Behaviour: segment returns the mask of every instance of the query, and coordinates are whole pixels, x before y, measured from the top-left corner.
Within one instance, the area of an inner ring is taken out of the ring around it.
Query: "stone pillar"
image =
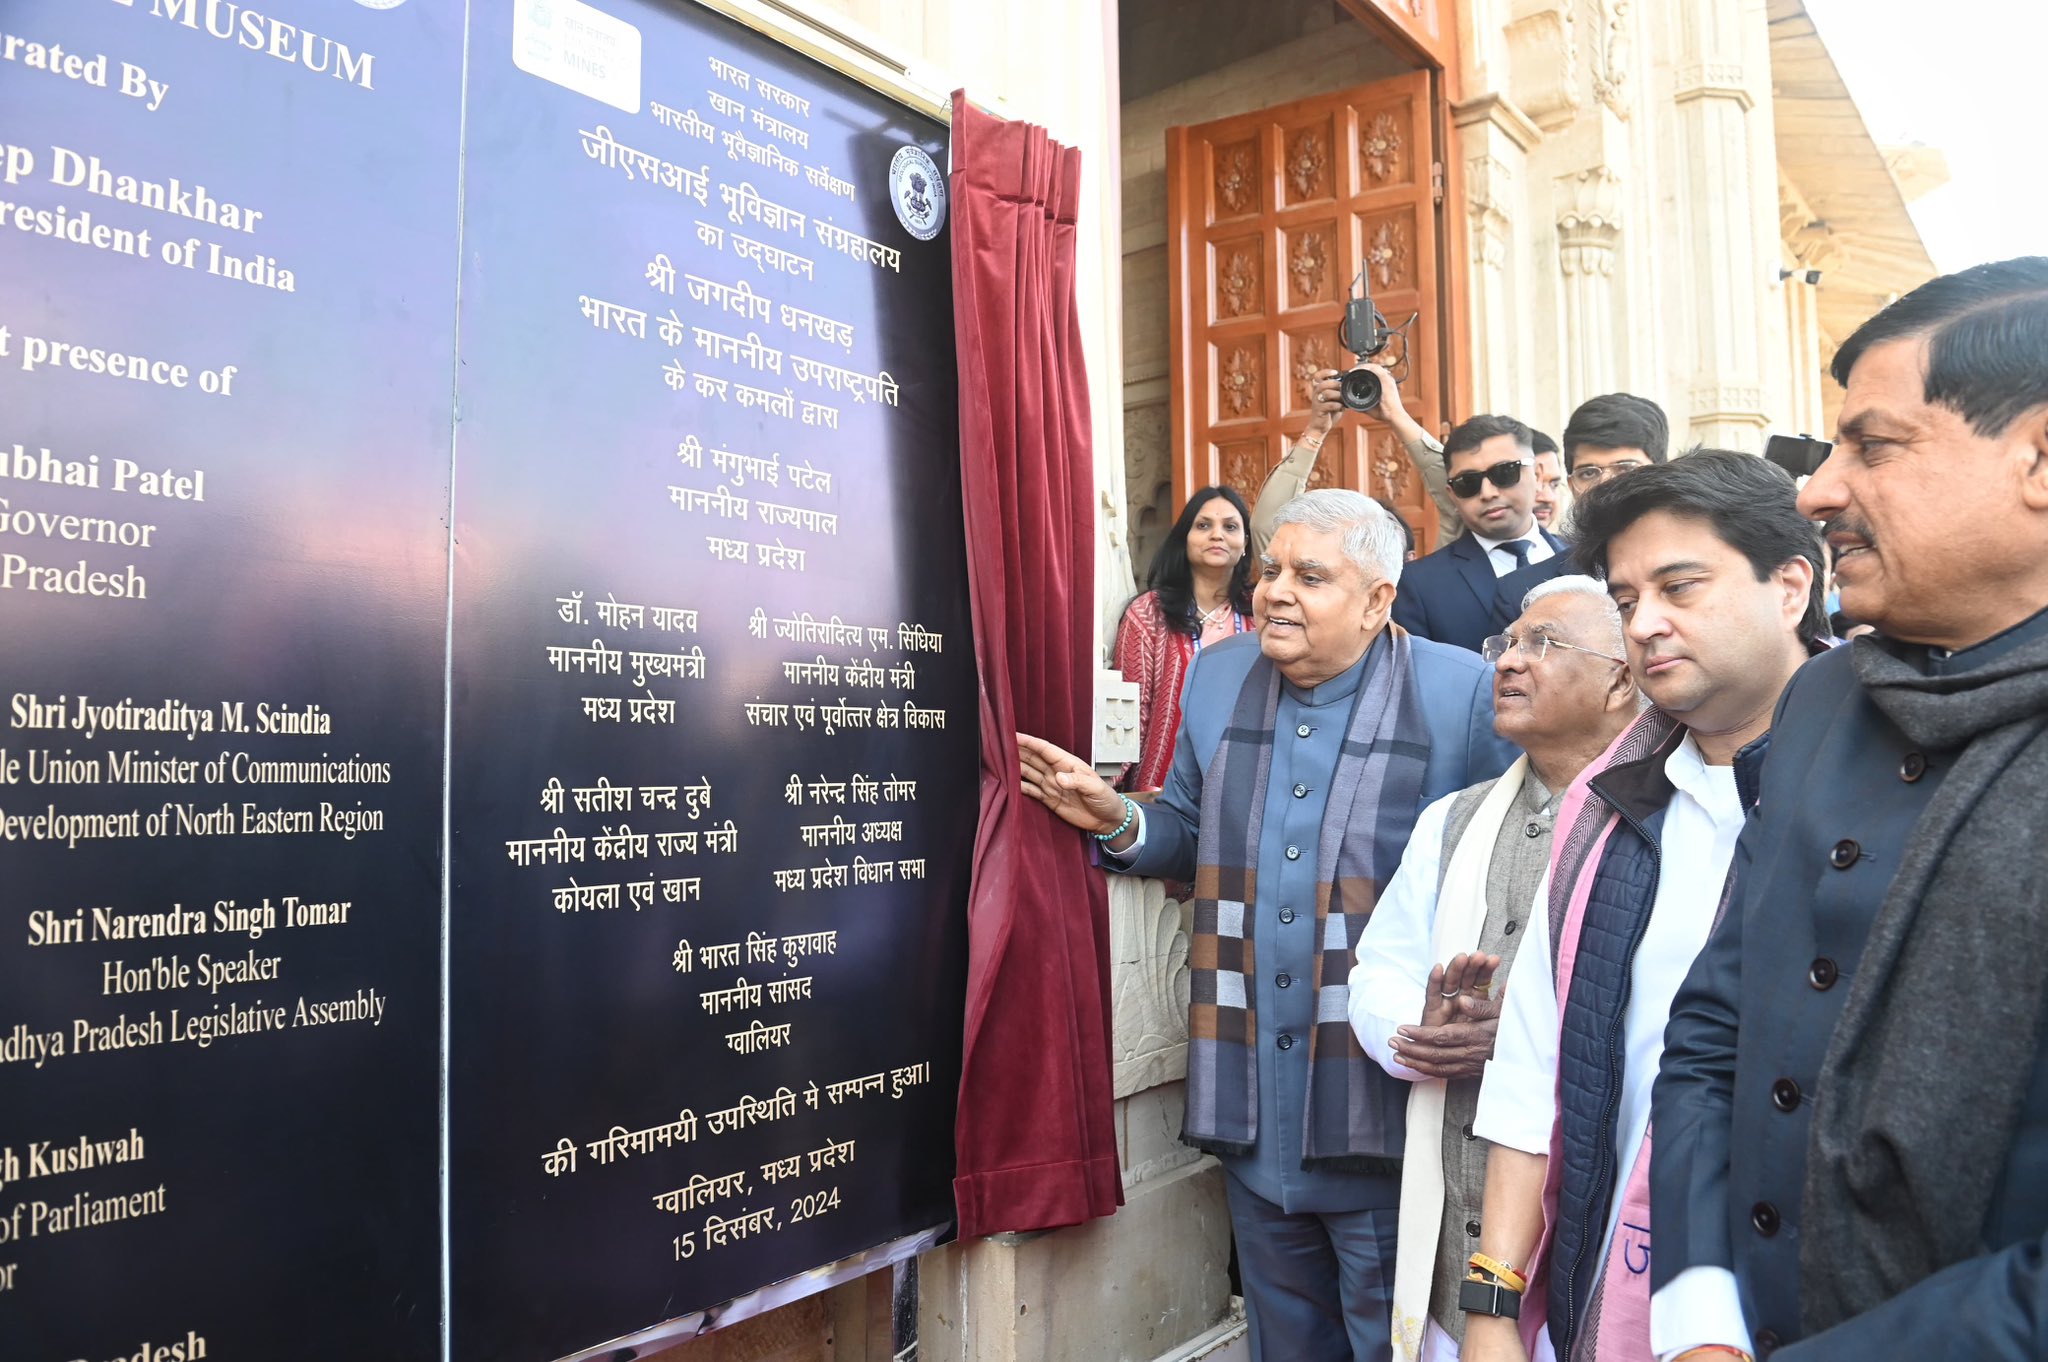
[[[1494,92],[1452,110],[1464,166],[1471,267],[1469,279],[1474,411],[1507,412],[1530,410],[1533,396],[1525,369],[1531,352],[1528,308],[1520,304],[1518,293],[1524,247],[1517,234],[1516,209],[1530,149],[1543,135],[1536,125],[1505,96]]]
[[[1759,241],[1752,74],[1745,59],[1744,25],[1762,17],[1750,7],[1711,0],[1682,0],[1677,21],[1679,60],[1674,87],[1678,134],[1679,274],[1690,292],[1685,313],[1692,319],[1687,388],[1692,442],[1757,451],[1766,423],[1762,374],[1764,334],[1759,302],[1778,265],[1776,243]]]
[[[1620,181],[1614,171],[1604,165],[1557,178],[1559,265],[1561,277],[1562,347],[1566,411],[1592,397],[1613,390],[1616,346],[1613,285],[1620,234]]]

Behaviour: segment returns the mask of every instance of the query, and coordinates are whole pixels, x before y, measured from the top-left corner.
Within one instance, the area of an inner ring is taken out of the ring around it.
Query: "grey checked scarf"
[[[1353,953],[1380,892],[1397,868],[1417,814],[1429,747],[1407,633],[1391,623],[1368,654],[1367,673],[1353,706],[1319,831],[1316,929],[1321,947],[1313,984],[1315,995],[1302,1166],[1364,1169],[1401,1157],[1407,1089],[1366,1058],[1348,1023],[1348,980]],[[1265,810],[1281,678],[1273,663],[1262,656],[1251,667],[1204,781],[1197,851],[1185,1140],[1212,1153],[1249,1154],[1257,1138],[1258,1076],[1252,912],[1256,899],[1256,858]]]
[[[1954,763],[1917,823],[1874,922],[1821,1069],[1802,1205],[1801,1290],[1804,1328],[1812,1334],[1868,1310],[1943,1268],[1985,1252],[1983,1231],[2038,1059],[2036,1049],[2048,998],[2048,640],[2038,640],[1966,672],[1927,676],[1872,639],[1853,643],[1853,667],[1870,698],[1910,740],[1929,752],[1954,753]]]

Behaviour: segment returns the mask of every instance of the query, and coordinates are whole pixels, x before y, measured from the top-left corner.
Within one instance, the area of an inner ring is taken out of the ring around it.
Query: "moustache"
[[[1866,521],[1856,516],[1845,514],[1826,521],[1822,531],[1822,536],[1825,540],[1839,533],[1852,536],[1872,545],[1876,543],[1874,534]]]

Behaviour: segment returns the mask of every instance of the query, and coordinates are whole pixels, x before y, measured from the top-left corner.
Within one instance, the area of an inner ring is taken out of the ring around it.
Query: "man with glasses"
[[[1597,486],[1575,509],[1579,563],[1603,577],[1624,621],[1630,669],[1655,708],[1641,716],[1573,785],[1559,807],[1547,911],[1533,914],[1517,970],[1476,1107],[1475,1134],[1492,1142],[1477,1255],[1460,1299],[1467,1312],[1465,1362],[1523,1362],[1523,1358],[1650,1358],[1650,1101],[1673,997],[1710,933],[1760,766],[1775,703],[1794,673],[1827,639],[1819,588],[1819,541],[1784,470],[1748,454],[1701,451]],[[1687,1282],[1661,1302],[1678,1336],[1749,1347],[1732,1281],[1724,1273]]]
[[[1637,717],[1640,697],[1626,662],[1622,620],[1603,583],[1572,574],[1539,585],[1508,632],[1484,640],[1480,655],[1493,666],[1494,731],[1525,753],[1504,775],[1438,800],[1422,812],[1398,871],[1366,926],[1350,976],[1349,1019],[1362,1047],[1390,1076],[1410,1082],[1394,1298],[1394,1354],[1398,1362],[1451,1362],[1465,1333],[1458,1296],[1479,1232],[1488,1148],[1473,1130],[1482,1070],[1493,1049],[1501,989],[1541,904],[1556,808],[1571,783]]]
[[[1668,421],[1656,403],[1629,393],[1614,393],[1590,398],[1573,413],[1565,428],[1562,453],[1565,479],[1574,496],[1583,496],[1603,482],[1641,468],[1664,463],[1668,455]],[[1562,561],[1532,561],[1530,566],[1514,571],[1500,580],[1493,601],[1493,620],[1502,628],[1515,617],[1530,590],[1568,568]],[[1570,539],[1570,528],[1542,518],[1540,481],[1545,475],[1545,462],[1540,453],[1535,467],[1539,479],[1538,522]]]
[[[1404,575],[1393,608],[1393,619],[1414,635],[1477,651],[1485,638],[1497,632],[1492,609],[1499,579],[1527,565],[1555,559],[1566,545],[1535,522],[1532,431],[1511,416],[1476,416],[1456,427],[1445,442],[1448,489],[1468,533],[1413,563]]]

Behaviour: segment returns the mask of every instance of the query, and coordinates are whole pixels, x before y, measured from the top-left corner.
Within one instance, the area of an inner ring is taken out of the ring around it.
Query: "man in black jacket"
[[[1879,632],[1813,661],[1786,690],[1762,778],[1759,811],[1742,834],[1726,914],[1675,1002],[1654,1099],[1652,1343],[1660,1358],[1727,1358],[1732,1340],[1673,1328],[1685,1298],[1732,1279],[1757,1352],[1785,1362],[2048,1358],[2048,837],[2048,415],[2048,257],[1981,266],[1931,282],[1882,311],[1841,346],[1832,370],[1846,388],[1835,451],[1802,492],[1802,511],[1825,522],[1846,610]]]
[[[1535,495],[1533,432],[1512,416],[1482,415],[1463,422],[1451,432],[1444,445],[1448,492],[1468,533],[1411,564],[1404,573],[1393,607],[1393,620],[1415,635],[1478,652],[1484,639],[1499,631],[1493,617],[1494,592],[1499,579],[1530,563],[1545,564],[1544,579],[1568,565],[1562,541],[1538,525],[1532,511]]]

